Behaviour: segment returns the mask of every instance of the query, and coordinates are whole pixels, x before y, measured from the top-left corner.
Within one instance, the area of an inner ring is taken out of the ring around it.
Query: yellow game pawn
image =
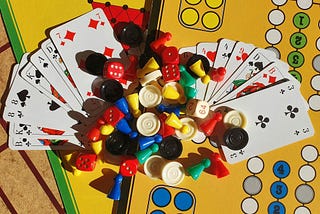
[[[100,128],[100,133],[103,135],[109,135],[114,131],[114,127],[113,126],[108,124],[109,125],[102,125]]]
[[[201,59],[200,59],[194,63],[190,66],[189,67],[193,73],[194,73],[201,78],[201,80],[204,84],[208,84],[210,80],[210,76],[206,74],[204,68],[203,70],[203,65]]]
[[[103,161],[103,141],[101,138],[100,140],[93,142],[91,142],[91,147],[93,151],[97,156],[97,160],[99,164],[100,162],[100,165]]]
[[[185,134],[189,132],[189,128],[188,125],[184,125],[174,113],[170,113],[165,121],[166,124],[179,130],[181,133]]]
[[[166,85],[163,87],[162,94],[163,98],[170,100],[175,100],[179,102],[177,103],[184,104],[186,101],[186,96],[185,98],[184,94],[180,94],[174,86],[170,85]]]
[[[138,118],[141,114],[141,112],[139,108],[139,97],[138,93],[135,93],[128,95],[126,98],[129,106],[134,117],[134,118]]]
[[[157,62],[154,57],[151,57],[143,67],[143,68],[137,70],[137,76],[138,78],[142,78],[145,75],[151,72],[159,69],[160,67],[158,63]]]

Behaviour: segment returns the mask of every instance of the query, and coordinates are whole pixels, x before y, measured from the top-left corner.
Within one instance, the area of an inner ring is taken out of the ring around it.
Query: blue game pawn
[[[145,163],[145,162],[152,154],[157,152],[159,149],[159,148],[158,144],[152,144],[151,146],[146,149],[142,150],[139,151],[135,153],[135,155],[139,162],[141,164]]]
[[[122,119],[116,124],[116,128],[121,132],[128,135],[131,139],[137,138],[138,134],[137,132],[132,130],[128,123],[126,119]]]
[[[147,148],[155,143],[160,143],[162,140],[162,136],[158,134],[157,134],[153,136],[140,136],[138,139],[139,146],[140,150],[143,150]]]
[[[120,174],[116,174],[118,175],[114,178],[114,185],[111,190],[109,194],[108,193],[107,197],[114,200],[120,200],[121,192],[121,186],[123,178],[124,177]]]
[[[124,112],[126,120],[128,120],[128,121],[132,119],[132,116],[130,112],[129,107],[127,100],[123,97],[121,98],[114,103],[123,114]]]
[[[202,160],[201,163],[195,165],[188,168],[187,167],[187,171],[191,176],[194,180],[197,180],[201,174],[204,170],[205,169],[209,167],[210,167],[211,163],[210,159],[206,158]]]
[[[173,112],[174,113],[179,117],[180,115],[180,108],[179,106],[173,107],[175,106],[165,106],[164,104],[160,104],[157,106],[157,110],[162,113],[164,112],[171,113]]]

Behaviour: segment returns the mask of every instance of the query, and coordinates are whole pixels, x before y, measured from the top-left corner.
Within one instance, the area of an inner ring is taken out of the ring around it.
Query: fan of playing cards
[[[10,89],[6,101],[3,116],[5,120],[10,122],[9,133],[9,145],[11,149],[30,149],[37,150],[56,149],[78,149],[85,146],[86,133],[90,127],[104,111],[107,105],[103,100],[95,96],[94,82],[99,82],[102,78],[84,71],[83,66],[88,55],[93,52],[103,54],[108,60],[120,61],[127,69],[132,67],[132,58],[128,57],[122,45],[118,40],[103,10],[98,8],[50,30],[50,37],[41,43],[41,48],[30,54],[25,54],[20,63],[13,67]],[[248,138],[244,146],[240,147],[232,147],[226,145],[220,133],[225,133],[225,126],[218,123],[212,135],[205,136],[221,148],[228,163],[234,163],[248,158],[301,140],[313,135],[314,131],[308,115],[308,104],[300,93],[300,83],[288,72],[289,68],[287,64],[276,58],[276,54],[269,50],[258,48],[253,45],[226,39],[222,39],[216,43],[199,43],[193,47],[186,47],[179,50],[179,64],[184,65],[195,81],[183,87],[196,89],[195,97],[187,98],[206,101],[212,113],[221,112],[224,116],[222,121],[230,120],[232,124],[237,124],[246,130]],[[120,81],[124,88],[130,88],[130,84],[138,84],[135,90],[140,88],[138,80],[130,80]],[[156,76],[153,80],[172,82],[172,80]],[[204,135],[199,128],[194,141]],[[189,72],[192,70],[201,72]]]

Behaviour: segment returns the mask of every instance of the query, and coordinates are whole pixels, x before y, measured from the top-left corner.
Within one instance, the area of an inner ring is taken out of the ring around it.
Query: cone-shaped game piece
[[[219,153],[214,152],[210,157],[210,159],[212,163],[211,170],[212,168],[212,173],[218,177],[216,178],[221,178],[226,176],[230,174],[229,170],[226,167],[223,163],[222,161]]]
[[[128,123],[125,119],[121,119],[117,124],[116,127],[119,131],[125,134],[128,134],[131,139],[136,138],[138,134],[138,133],[132,130]]]
[[[185,67],[186,66],[180,65],[179,66],[180,74],[180,78],[179,83],[184,87],[190,86],[194,85],[196,81],[188,72]]]
[[[131,111],[133,115],[134,118],[138,118],[141,114],[141,112],[139,108],[139,97],[138,93],[135,93],[131,94],[126,97],[128,104],[131,109]]]
[[[129,106],[127,100],[123,97],[121,98],[114,103],[118,108],[121,112],[125,114],[125,118],[128,120],[131,120],[132,118],[132,116],[129,110]]]
[[[179,119],[174,113],[170,113],[165,121],[166,124],[179,130],[183,133],[185,134],[189,131],[189,127],[187,125],[183,125],[181,121]]]
[[[190,66],[189,67],[191,71],[201,78],[201,80],[204,84],[208,84],[210,80],[210,76],[209,76],[206,74],[202,64],[202,62],[200,58],[199,60],[195,62],[195,63]]]
[[[162,140],[162,136],[159,134],[157,134],[153,136],[146,136],[148,137],[143,136],[139,137],[138,141],[140,150],[143,150],[147,148],[155,143],[160,143]]]
[[[135,155],[138,160],[140,164],[143,164],[152,154],[157,152],[159,149],[159,148],[158,144],[154,144],[152,145],[146,149],[142,150],[139,151],[135,153]]]
[[[223,117],[221,113],[220,112],[216,112],[211,119],[210,119],[206,121],[200,125],[200,128],[206,136],[210,136],[212,134],[215,127],[217,123],[217,122],[221,121]]]
[[[205,169],[209,167],[210,167],[211,163],[210,159],[206,158],[202,160],[201,163],[195,165],[188,168],[187,171],[191,176],[194,180],[197,180],[201,174],[204,170]]]
[[[159,69],[160,67],[158,63],[157,62],[154,57],[151,57],[143,67],[143,68],[137,70],[137,76],[138,78],[142,78],[145,75],[151,72]]]
[[[121,192],[121,186],[123,178],[124,177],[120,174],[116,174],[118,175],[114,178],[114,185],[111,190],[109,194],[108,193],[107,197],[114,200],[120,200]]]

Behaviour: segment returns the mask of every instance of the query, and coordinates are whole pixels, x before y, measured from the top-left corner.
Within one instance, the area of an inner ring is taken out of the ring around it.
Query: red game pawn
[[[161,123],[161,125],[160,129],[158,133],[163,137],[161,138],[165,138],[167,137],[175,134],[175,129],[172,127],[166,124],[165,121],[167,117],[167,115],[163,113],[159,115],[158,116],[158,117]]]
[[[125,70],[123,78],[127,80],[131,80],[132,81],[136,79],[137,77],[136,75],[137,71],[138,61],[138,57],[134,55],[129,55],[129,59],[130,63],[129,67]]]
[[[200,128],[206,136],[210,136],[212,134],[215,127],[217,123],[218,122],[222,120],[223,116],[220,112],[215,112],[217,113],[214,113],[213,117],[210,119],[206,121],[200,125]]]
[[[159,36],[159,38],[150,43],[150,48],[156,53],[160,55],[163,50],[165,47],[165,43],[170,40],[171,40],[172,36],[172,34],[168,32],[165,33]]]
[[[217,178],[221,178],[226,176],[230,174],[229,170],[226,168],[222,161],[219,153],[214,152],[210,157],[210,158],[212,165],[209,170],[213,172],[211,173],[217,176]]]
[[[220,67],[218,68],[214,68],[211,73],[211,75],[210,75],[212,80],[216,82],[220,82],[223,81],[224,77],[225,77],[226,71],[225,67]]]

